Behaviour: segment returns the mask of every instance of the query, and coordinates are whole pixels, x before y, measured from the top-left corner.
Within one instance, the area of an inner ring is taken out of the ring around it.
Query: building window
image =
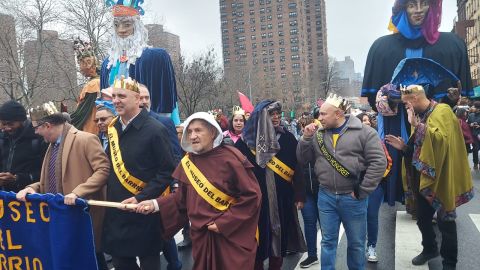
[[[257,44],[256,43],[252,43],[252,49],[253,49],[257,48]]]
[[[273,38],[273,33],[271,32],[268,33],[268,38]]]
[[[249,7],[253,7],[254,5],[254,1],[249,1]]]
[[[284,40],[282,39],[279,40],[279,45],[284,45]]]
[[[283,23],[278,23],[278,25],[277,25],[279,29],[283,28]]]
[[[290,31],[290,35],[297,35],[298,34],[298,30],[296,29],[291,29]]]
[[[266,33],[262,33],[261,35],[262,39],[265,39],[267,35]]]
[[[279,52],[281,53],[285,53],[285,48],[281,47],[280,49],[279,47]]]
[[[277,19],[282,19],[283,18],[283,14],[278,14],[277,17]]]
[[[297,5],[296,3],[289,3],[288,6],[289,9],[296,9]]]
[[[298,20],[292,20],[294,21],[290,21],[289,25],[292,26],[296,26],[298,24],[297,21]]]
[[[274,54],[274,50],[273,49],[269,49],[269,55],[273,55]]]
[[[255,14],[254,10],[250,10],[249,13],[250,15],[254,15]]]
[[[267,42],[262,42],[262,46],[263,48],[267,47]]]
[[[251,35],[251,40],[256,40],[256,36],[255,35]]]
[[[294,55],[292,55],[291,58],[293,60],[299,60],[300,58],[298,54]]]
[[[299,49],[298,46],[292,46],[291,48],[291,52],[298,52]]]
[[[286,61],[286,57],[284,56],[280,56],[280,62],[285,62]]]
[[[267,27],[268,29],[272,29],[273,28],[272,24],[268,24]]]
[[[281,37],[284,36],[284,32],[282,31],[278,31],[278,35]]]
[[[300,68],[300,64],[298,63],[293,63],[292,66],[293,69],[299,69]]]
[[[296,18],[297,16],[297,12],[289,12],[289,18]]]
[[[251,28],[251,32],[255,32],[256,29],[255,26],[251,26],[250,30]]]
[[[281,73],[281,78],[286,78],[286,73]]]

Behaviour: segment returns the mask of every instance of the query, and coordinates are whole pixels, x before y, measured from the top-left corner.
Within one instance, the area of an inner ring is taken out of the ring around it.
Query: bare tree
[[[197,111],[204,104],[206,99],[213,98],[211,94],[220,78],[221,70],[217,63],[216,55],[213,49],[209,49],[207,52],[195,57],[188,63],[183,55],[176,64],[176,74],[178,98],[181,108],[181,112],[186,116],[190,115]]]
[[[62,7],[64,11],[60,17],[60,19],[63,23],[68,28],[76,35],[88,38],[89,41],[94,45],[95,53],[99,59],[103,59],[106,55],[107,45],[109,34],[109,30],[111,29],[112,19],[110,8],[105,6],[105,0],[62,0]]]
[[[326,80],[323,84],[323,92],[320,98],[326,98],[328,94],[332,91],[333,87],[333,83],[336,77],[338,77],[339,72],[336,67],[335,63],[336,59],[332,57],[329,57],[328,62],[328,68],[327,73]]]

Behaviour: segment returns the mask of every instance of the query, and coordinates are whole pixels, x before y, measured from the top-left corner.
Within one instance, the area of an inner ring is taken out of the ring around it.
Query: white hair
[[[125,51],[128,58],[128,64],[135,64],[136,59],[140,57],[142,53],[145,48],[150,47],[147,45],[148,39],[148,31],[141,20],[140,21],[140,16],[134,16],[132,17],[125,17],[126,19],[130,18],[133,20],[134,28],[134,33],[130,36],[123,38],[119,37],[116,32],[114,25],[113,34],[111,40],[111,47],[109,51],[109,57],[108,68],[116,65],[118,59],[122,56],[124,51]]]

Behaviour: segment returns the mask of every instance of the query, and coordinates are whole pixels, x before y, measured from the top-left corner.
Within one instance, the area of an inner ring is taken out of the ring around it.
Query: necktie
[[[49,162],[48,171],[49,180],[48,183],[48,188],[47,192],[49,193],[56,194],[57,192],[56,182],[55,171],[55,166],[59,147],[59,143],[55,143],[52,148],[52,149]]]

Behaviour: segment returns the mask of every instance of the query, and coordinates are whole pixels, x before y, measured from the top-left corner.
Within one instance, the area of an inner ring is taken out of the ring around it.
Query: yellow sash
[[[274,156],[267,164],[268,169],[269,168],[283,179],[286,181],[291,183],[293,176],[295,171],[288,166],[279,159]],[[256,154],[255,150],[251,150],[252,154],[254,155]]]
[[[187,177],[197,193],[207,202],[212,206],[217,209],[221,211],[226,211],[229,207],[231,205],[235,203],[235,199],[219,190],[209,182],[207,178],[203,174],[189,158],[187,154],[181,159],[182,166]]]
[[[136,195],[142,191],[146,185],[146,183],[130,174],[126,169],[122,158],[121,151],[119,146],[119,142],[117,130],[115,129],[114,125],[118,119],[118,116],[109,124],[108,131],[108,135],[111,157],[112,162],[114,171],[120,183],[130,192]]]

